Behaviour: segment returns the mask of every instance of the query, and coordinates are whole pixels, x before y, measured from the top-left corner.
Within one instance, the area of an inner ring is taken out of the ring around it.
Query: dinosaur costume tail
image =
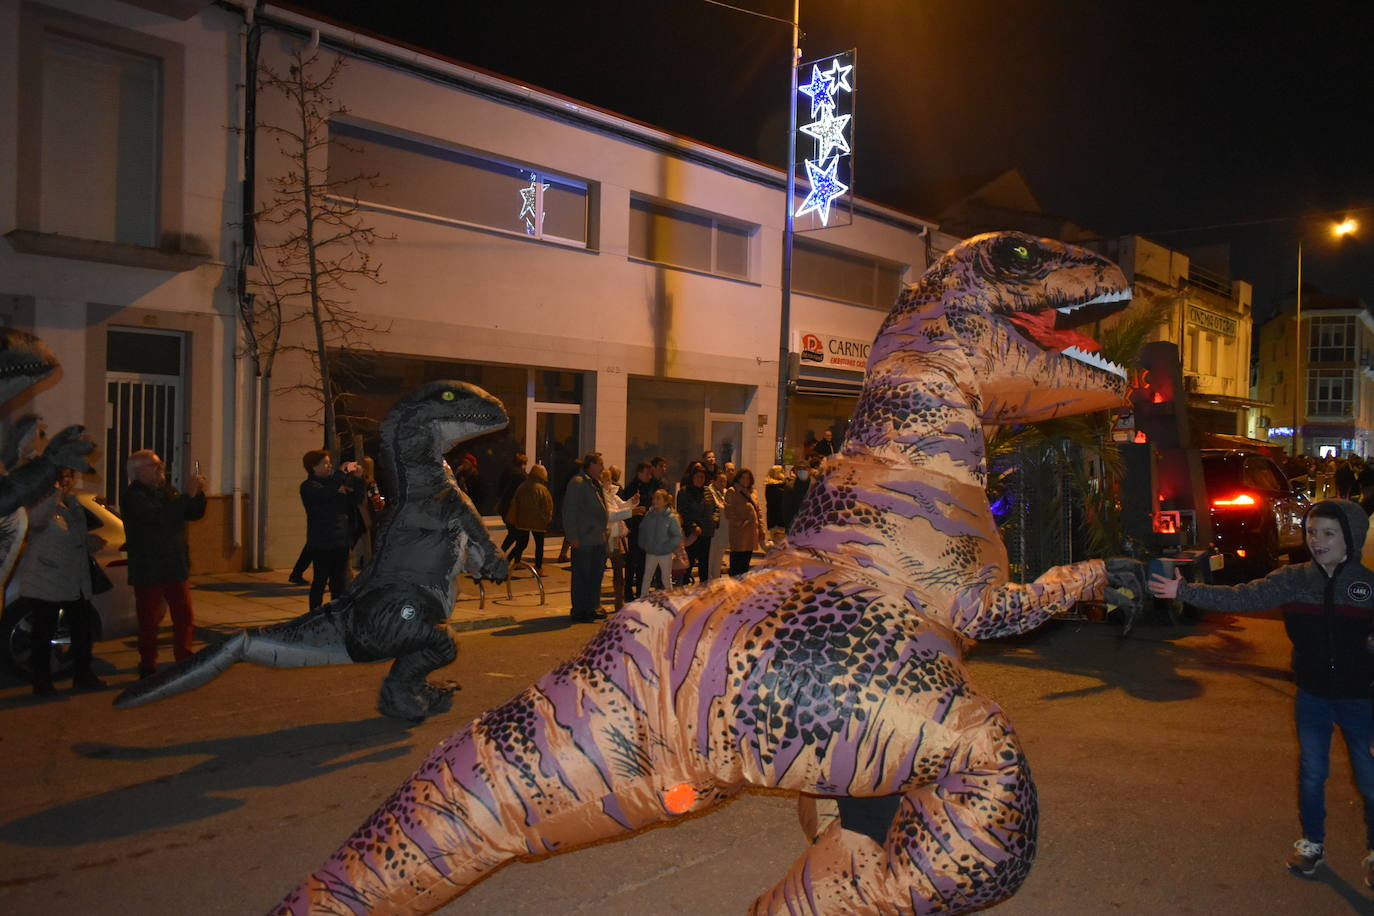
[[[348,664],[353,662],[345,647],[343,615],[329,612],[326,605],[299,618],[277,625],[243,631],[127,688],[116,699],[114,705],[121,708],[133,707],[169,697],[202,686],[239,661],[247,661],[273,668],[280,668]]]

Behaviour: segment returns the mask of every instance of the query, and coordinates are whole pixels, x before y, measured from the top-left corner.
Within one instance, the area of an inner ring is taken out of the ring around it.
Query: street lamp
[[[1291,437],[1293,456],[1298,455],[1298,439],[1302,428],[1301,421],[1303,412],[1301,405],[1306,395],[1306,387],[1301,369],[1303,342],[1301,331],[1303,247],[1303,239],[1300,232],[1297,243],[1297,274],[1294,376],[1294,419]],[[1351,234],[1358,228],[1358,224],[1353,218],[1347,218],[1331,227],[1332,236],[1339,238]]]

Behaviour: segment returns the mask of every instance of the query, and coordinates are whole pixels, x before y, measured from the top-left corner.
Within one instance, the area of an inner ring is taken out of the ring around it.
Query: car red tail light
[[[1239,493],[1228,499],[1214,499],[1211,506],[1220,508],[1243,507],[1252,507],[1258,504],[1258,499],[1247,493]]]

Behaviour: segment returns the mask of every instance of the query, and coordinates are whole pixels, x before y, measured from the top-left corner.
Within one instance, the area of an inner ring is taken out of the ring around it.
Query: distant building
[[[1299,454],[1315,456],[1354,453],[1367,457],[1374,455],[1374,314],[1360,298],[1329,295],[1304,284],[1301,306],[1301,331],[1295,332],[1296,296],[1289,295],[1278,314],[1260,327],[1257,352],[1256,395],[1272,404],[1258,411],[1256,433]]]

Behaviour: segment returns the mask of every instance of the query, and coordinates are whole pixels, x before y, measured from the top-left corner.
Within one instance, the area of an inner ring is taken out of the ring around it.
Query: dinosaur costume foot
[[[449,711],[452,706],[453,693],[458,689],[457,685],[441,687],[432,685],[422,680],[417,683],[400,681],[389,677],[383,681],[379,697],[377,709],[381,714],[417,724],[428,717]]]

